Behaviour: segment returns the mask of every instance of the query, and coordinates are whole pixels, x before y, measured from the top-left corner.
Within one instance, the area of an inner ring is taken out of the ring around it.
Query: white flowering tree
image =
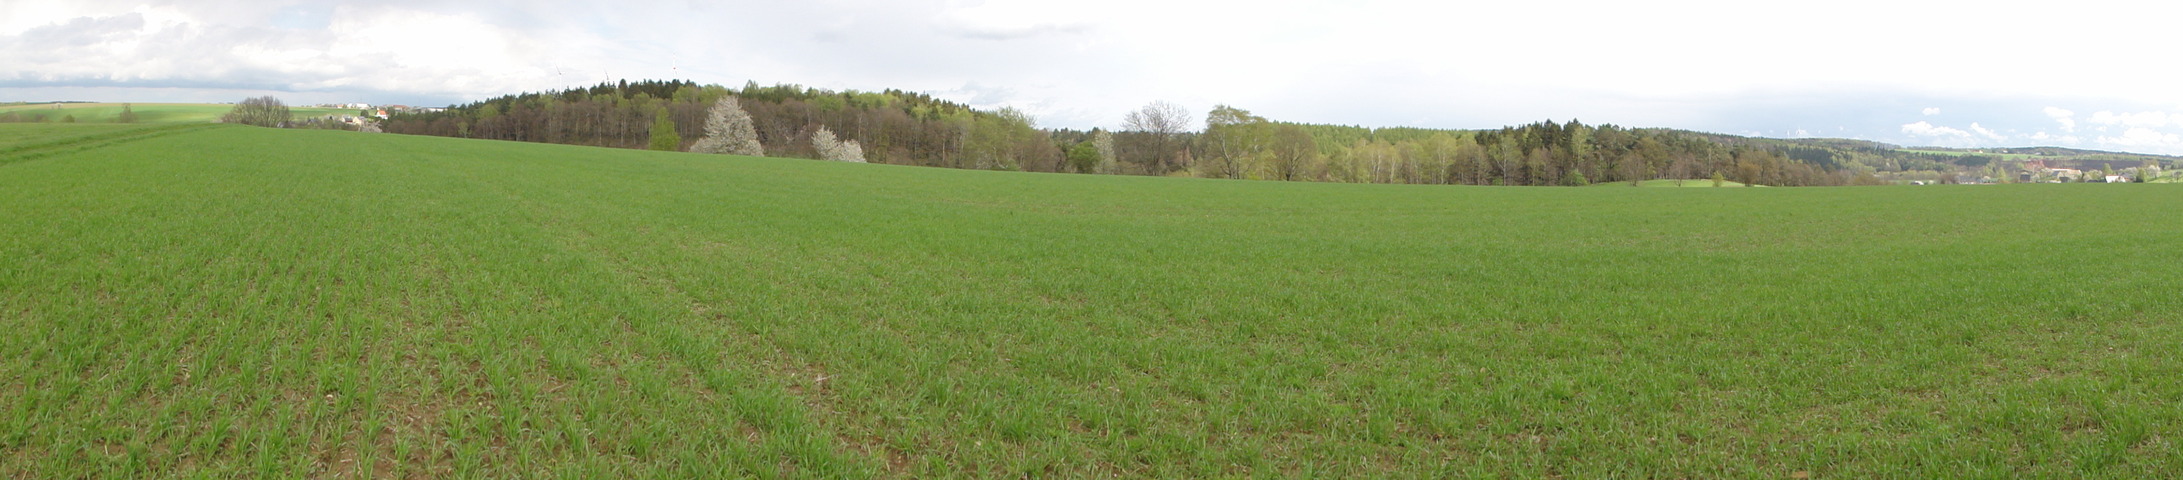
[[[866,163],[860,144],[853,140],[839,140],[834,133],[823,127],[812,135],[812,143],[814,148],[818,153],[821,159],[846,162]]]
[[[740,105],[739,100],[733,96],[724,96],[710,109],[706,127],[706,135],[690,147],[690,152],[703,153],[755,156],[764,156],[764,149],[759,140],[751,117]]]
[[[1096,130],[1093,135],[1092,142],[1099,155],[1099,160],[1094,170],[1095,173],[1110,174],[1119,173],[1116,163],[1116,152],[1113,135],[1109,132],[1104,130]]]

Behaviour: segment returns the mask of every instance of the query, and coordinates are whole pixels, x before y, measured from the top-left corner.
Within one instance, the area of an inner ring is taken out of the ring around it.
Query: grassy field
[[[84,138],[95,137],[148,128],[150,125],[98,124],[10,124],[0,130],[0,151],[5,151],[39,145],[68,142]]]
[[[1659,189],[1395,186],[1026,174],[699,155],[339,132],[209,126],[70,144],[48,130],[42,157],[0,163],[0,477],[769,477],[1134,476],[1705,478],[2164,477],[2183,468],[2183,248],[2183,188],[2169,185]]]
[[[213,127],[214,124],[8,124],[0,129],[0,165],[60,154],[76,152],[116,144]]]
[[[55,108],[55,104],[43,104],[0,106],[0,113],[14,112],[24,117],[27,123],[30,115],[43,115],[46,123],[59,123],[64,115],[73,115],[78,123],[115,123],[123,108],[123,103],[67,103]],[[139,103],[130,105],[130,111],[139,115],[139,123],[206,123],[213,122],[232,109],[234,105],[218,104],[182,104]],[[335,115],[356,115],[355,109],[290,107],[291,112],[297,119]]]
[[[1638,187],[1668,187],[1691,188],[1710,188],[1715,186],[1710,179],[1695,179],[1685,180],[1658,179],[1641,181]],[[1617,186],[1630,187],[1629,182],[1605,182],[1591,184],[1587,186],[1598,187]],[[1744,183],[1723,180],[1720,187],[1744,187]]]

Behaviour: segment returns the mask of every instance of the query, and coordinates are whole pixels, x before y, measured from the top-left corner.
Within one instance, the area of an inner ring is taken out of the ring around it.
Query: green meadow
[[[1684,180],[1664,179],[1643,180],[1634,186],[1629,182],[1610,182],[1594,183],[1586,186],[1597,187],[1620,186],[1627,187],[1670,187],[1693,188],[1709,188],[1717,186],[1709,179],[1688,179]],[[1745,183],[1723,180],[1719,187],[1745,187]]]
[[[955,477],[2156,478],[2183,469],[2183,190],[2175,185],[2032,185],[1828,188],[1590,188],[1363,185],[990,172],[218,125],[147,130],[1,127],[0,210],[0,478],[474,478]]]
[[[42,115],[45,123],[60,123],[64,116],[74,116],[77,123],[117,123],[124,105],[120,103],[68,103],[60,104],[34,104],[0,106],[0,114],[12,112],[22,116],[23,122],[32,122],[31,115]],[[194,104],[138,103],[129,105],[129,110],[139,116],[138,123],[203,123],[214,122],[232,109],[234,105],[220,104]],[[291,113],[298,119],[338,115],[355,115],[359,111],[354,109],[298,107],[290,107]]]

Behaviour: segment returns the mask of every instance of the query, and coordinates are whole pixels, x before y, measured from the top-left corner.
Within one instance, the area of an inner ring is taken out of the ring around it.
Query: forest
[[[679,140],[671,149],[686,150],[704,137],[707,112],[723,97],[734,96],[746,112],[768,156],[822,158],[811,140],[822,129],[860,144],[871,162],[956,168],[1060,171],[1060,153],[1027,116],[1013,111],[983,112],[923,94],[893,90],[881,92],[838,92],[791,85],[761,86],[752,83],[740,89],[681,81],[621,82],[555,92],[509,95],[451,108],[442,112],[397,114],[386,121],[384,131],[394,133],[648,149],[661,117]]]
[[[1201,123],[1180,106],[1157,101],[1129,113],[1118,130],[1040,129],[1032,116],[1010,108],[988,111],[910,91],[837,91],[793,85],[727,87],[683,81],[611,82],[559,91],[508,95],[434,112],[399,113],[384,123],[385,132],[517,141],[689,151],[709,134],[709,119],[728,97],[768,157],[829,158],[834,137],[862,148],[858,161],[953,168],[1328,182],[1562,186],[1661,179],[1723,179],[1745,184],[1776,186],[1874,185],[1906,179],[2009,178],[2016,164],[2003,155],[1907,151],[1898,146],[1856,140],[1755,138],[1666,129],[1549,121],[1489,130],[1448,130],[1300,124],[1269,119],[1229,105],[1216,106]]]

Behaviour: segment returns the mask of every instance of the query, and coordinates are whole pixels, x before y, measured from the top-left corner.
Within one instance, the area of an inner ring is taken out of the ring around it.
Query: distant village
[[[2161,166],[2149,164],[2136,167],[2112,167],[2108,170],[2085,170],[2061,167],[2050,167],[2042,160],[2034,160],[2023,163],[2021,169],[2014,172],[2014,178],[1997,178],[1993,175],[1963,174],[1944,176],[1937,180],[1923,179],[1906,181],[1911,185],[1931,185],[1948,183],[1959,184],[2034,183],[2138,183],[2163,181],[2163,177],[2172,177],[2183,173],[2164,170]]]
[[[2069,168],[2049,167],[2042,161],[2026,162],[2023,171],[2019,172],[2017,182],[2054,183],[2129,183],[2149,181],[2164,176],[2161,167],[2156,165],[2150,165],[2132,168],[2120,168],[2109,171],[2094,170],[2089,174],[2082,170]]]
[[[335,108],[357,110],[358,115],[343,115],[335,116],[334,120],[354,127],[376,127],[376,122],[372,119],[381,120],[388,119],[392,114],[413,113],[428,113],[441,112],[448,109],[443,107],[417,107],[405,105],[376,105],[365,103],[345,103],[341,104],[321,104],[311,106],[318,108]]]

